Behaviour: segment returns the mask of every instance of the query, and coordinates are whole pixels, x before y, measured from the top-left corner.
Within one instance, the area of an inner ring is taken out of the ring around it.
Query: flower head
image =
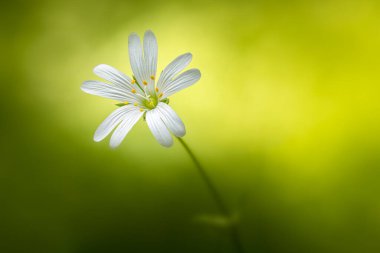
[[[129,36],[129,53],[130,63],[133,73],[133,77],[131,78],[120,71],[108,65],[103,64],[99,65],[94,68],[94,73],[108,82],[92,81],[85,81],[80,88],[87,93],[119,101],[119,108],[112,112],[101,124],[96,131],[94,137],[94,141],[101,141],[115,129],[111,137],[110,142],[110,147],[117,147],[136,123],[144,115],[148,126],[154,136],[161,145],[168,147],[172,145],[173,141],[171,134],[181,138],[186,133],[184,124],[180,118],[168,104],[168,97],[181,90],[193,84],[199,80],[201,75],[199,69],[190,69],[180,74],[185,67],[190,63],[192,56],[189,52],[179,56],[170,63],[162,72],[159,78],[156,77],[157,61],[158,48],[156,38],[152,31],[146,31],[144,37],[143,45],[141,45],[140,39],[137,34],[133,33]]]

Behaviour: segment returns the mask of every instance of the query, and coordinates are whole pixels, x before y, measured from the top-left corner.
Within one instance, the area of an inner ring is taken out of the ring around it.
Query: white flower
[[[111,113],[101,124],[96,131],[93,139],[98,142],[102,140],[115,129],[110,140],[110,147],[117,147],[122,141],[131,129],[144,114],[147,124],[154,136],[161,145],[168,147],[172,145],[173,141],[171,133],[178,137],[184,136],[186,131],[183,122],[168,104],[168,97],[181,90],[193,84],[199,80],[201,75],[199,69],[191,69],[179,74],[191,61],[192,55],[188,53],[181,55],[172,61],[162,72],[156,84],[156,80],[157,56],[158,52],[157,42],[154,33],[147,30],[144,36],[143,47],[137,34],[133,33],[129,36],[129,53],[130,63],[133,73],[133,79],[118,70],[108,65],[103,64],[99,65],[94,68],[94,73],[100,77],[108,81],[108,83],[97,81],[85,81],[81,87],[84,92],[114,100],[120,101],[122,106]]]

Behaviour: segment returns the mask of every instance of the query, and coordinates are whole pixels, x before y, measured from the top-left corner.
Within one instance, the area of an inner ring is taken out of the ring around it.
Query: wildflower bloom
[[[131,78],[118,70],[108,65],[103,64],[99,65],[94,68],[94,73],[109,82],[91,81],[85,81],[80,88],[87,93],[119,101],[119,108],[112,112],[100,125],[97,129],[94,136],[95,141],[101,141],[115,129],[111,137],[110,142],[110,147],[117,147],[122,141],[128,133],[143,115],[153,135],[161,145],[168,147],[172,145],[173,141],[171,133],[178,137],[184,136],[186,132],[185,127],[182,121],[172,108],[168,104],[168,97],[181,90],[193,84],[199,80],[201,75],[199,69],[191,69],[179,74],[191,61],[192,55],[188,53],[181,55],[172,61],[162,72],[159,78],[156,77],[158,46],[155,36],[152,31],[146,31],[144,37],[143,45],[141,45],[140,39],[137,34],[133,33],[129,36],[129,53],[130,63],[133,73],[133,77]]]

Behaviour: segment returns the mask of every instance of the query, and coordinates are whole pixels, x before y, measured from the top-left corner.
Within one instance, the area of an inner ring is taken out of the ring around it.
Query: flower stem
[[[206,172],[192,151],[183,139],[179,137],[177,137],[179,141],[187,152],[197,168],[202,178],[215,201],[221,213],[226,217],[231,220],[233,218],[231,213],[229,209],[228,209],[219,192]],[[244,251],[241,243],[236,225],[236,223],[232,222],[229,227],[229,231],[231,238],[232,242],[236,248],[236,252],[240,253],[244,253]]]

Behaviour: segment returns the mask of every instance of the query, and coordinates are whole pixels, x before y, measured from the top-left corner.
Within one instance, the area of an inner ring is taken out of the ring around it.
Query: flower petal
[[[201,75],[200,71],[197,69],[191,69],[184,72],[168,84],[166,86],[162,91],[163,94],[162,99],[163,99],[187,87],[188,87],[196,82],[200,79]]]
[[[160,117],[160,114],[157,109],[149,110],[146,114],[146,121],[152,133],[157,140],[160,144],[166,147],[170,147],[173,143],[173,140],[171,135],[164,123]]]
[[[154,82],[156,74],[157,64],[158,47],[156,38],[152,31],[149,30],[145,32],[143,45],[144,47],[144,59],[146,74],[148,76],[144,76],[145,80],[148,84],[147,83],[149,91],[154,91]]]
[[[144,62],[143,53],[139,36],[135,33],[132,33],[129,37],[129,44],[128,42],[129,52],[130,64],[135,77],[140,85],[143,85],[143,80],[146,75],[145,74],[145,69]]]
[[[140,111],[138,107],[132,106],[130,106],[131,109],[125,115],[123,120],[113,133],[111,138],[110,141],[110,147],[115,148],[120,145],[120,144],[128,133],[141,117],[141,116],[145,113]]]
[[[186,68],[191,61],[192,59],[192,55],[191,53],[187,53],[179,56],[170,63],[162,72],[158,81],[157,86],[160,90],[164,89],[167,84],[172,81],[173,78],[185,68]]]
[[[138,102],[140,102],[140,100],[136,95],[129,91],[128,90],[98,81],[86,81],[82,83],[81,89],[85,92],[94,95],[100,96],[106,98],[123,102],[127,101],[131,103]]]
[[[104,64],[100,64],[94,68],[94,73],[100,77],[108,81],[118,87],[124,89],[131,90],[135,88],[131,83],[131,78],[115,68],[111,66]],[[144,93],[139,89],[136,90],[142,93],[140,94]]]
[[[160,113],[160,117],[161,119],[167,127],[175,136],[179,137],[183,137],[186,133],[185,127],[182,121],[173,109],[168,105],[164,103],[160,102],[156,107],[159,113]]]
[[[124,118],[128,116],[129,113],[133,110],[134,106],[130,105],[126,105],[119,108],[113,111],[99,126],[96,131],[94,135],[94,141],[98,142],[102,140],[120,123]]]

